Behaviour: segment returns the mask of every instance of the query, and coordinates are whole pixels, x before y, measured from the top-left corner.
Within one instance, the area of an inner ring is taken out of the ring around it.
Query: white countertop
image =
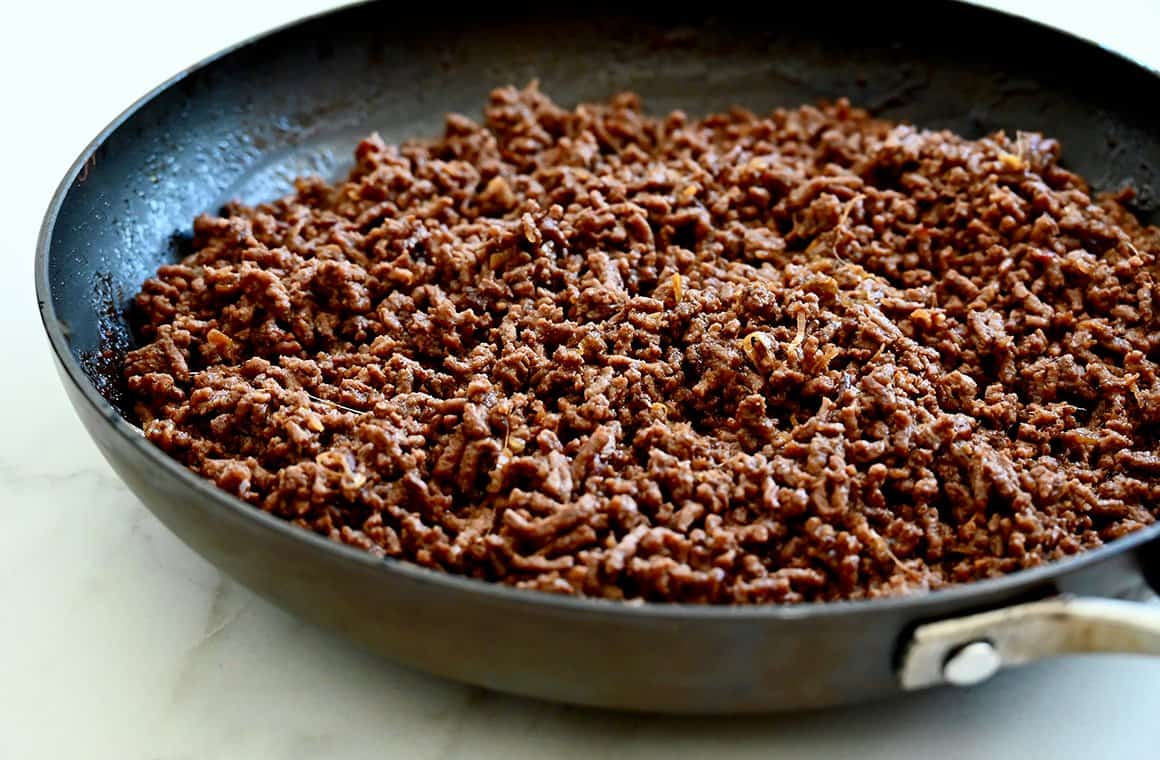
[[[976,689],[923,694],[867,707],[792,716],[737,719],[663,719],[601,713],[513,699],[427,677],[385,662],[280,611],[223,577],[162,527],[113,475],[76,420],[55,374],[36,313],[30,268],[40,217],[59,178],[88,140],[134,98],[187,64],[262,29],[332,5],[324,0],[281,0],[277,5],[220,0],[180,4],[112,0],[83,4],[54,0],[37,0],[7,9],[0,31],[0,81],[6,106],[0,125],[4,158],[3,204],[7,232],[0,247],[0,315],[10,371],[0,371],[5,434],[0,435],[0,760],[87,758],[127,760],[566,757],[717,758],[821,757],[1052,758],[1076,757],[1157,758],[1160,659],[1105,657],[1060,661],[1012,672]],[[1010,0],[993,3],[1070,28],[1160,68],[1160,4],[1155,0],[1104,0],[1098,3]]]

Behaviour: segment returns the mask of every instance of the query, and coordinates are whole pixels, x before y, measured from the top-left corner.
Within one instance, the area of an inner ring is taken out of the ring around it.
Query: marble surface
[[[120,0],[86,4],[41,0],[7,12],[0,28],[0,82],[7,106],[0,126],[5,172],[2,203],[7,231],[0,253],[0,316],[9,371],[0,372],[4,435],[0,435],[0,760],[31,758],[114,758],[118,760],[539,757],[746,758],[751,757],[968,758],[1153,757],[1160,660],[1121,657],[1074,659],[1026,668],[972,690],[930,693],[856,709],[777,717],[734,719],[666,719],[585,711],[500,696],[434,679],[374,658],[279,611],[222,576],[162,528],[119,482],[86,437],[66,401],[49,360],[32,296],[31,262],[38,220],[57,181],[84,143],[136,96],[181,67],[239,38],[330,4],[319,0],[281,0],[277,11],[228,0],[199,0],[196,18],[189,4]],[[1160,66],[1153,38],[1160,25],[1160,3],[1116,0],[1082,4],[1009,0],[996,3],[1086,34]]]

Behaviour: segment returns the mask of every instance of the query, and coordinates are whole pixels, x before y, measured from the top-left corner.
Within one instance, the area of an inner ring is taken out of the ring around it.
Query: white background
[[[334,637],[288,617],[217,574],[156,523],[112,475],[73,417],[51,365],[33,299],[31,264],[39,219],[61,175],[92,136],[138,96],[186,65],[253,33],[332,4],[315,0],[282,0],[275,4],[214,0],[177,4],[124,0],[84,3],[34,0],[8,7],[0,24],[0,149],[2,156],[0,267],[0,401],[0,758],[113,758],[120,760],[415,757],[757,757],[958,758],[1160,757],[1160,660],[1121,658],[1073,660],[1025,669],[971,691],[943,691],[861,708],[775,718],[665,720],[576,710],[493,695],[415,674],[361,653]],[[988,3],[1050,21],[1159,67],[1160,0],[1091,2],[1012,0]]]

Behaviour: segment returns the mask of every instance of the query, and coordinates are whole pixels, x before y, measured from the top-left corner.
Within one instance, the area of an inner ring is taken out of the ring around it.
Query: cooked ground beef
[[[123,367],[148,439],[193,470],[255,507],[379,556],[524,588],[615,599],[724,603],[784,603],[896,595],[998,575],[1071,555],[1152,523],[1160,506],[1157,268],[1160,230],[1142,227],[1117,197],[1095,198],[1081,178],[1058,165],[1059,144],[1036,133],[974,139],[874,119],[843,101],[760,116],[740,109],[694,121],[683,113],[647,118],[633,93],[566,111],[532,87],[492,92],[482,123],[449,115],[442,140],[391,146],[372,135],[356,148],[356,166],[341,184],[301,178],[293,196],[254,208],[237,205],[195,221],[195,253],[144,283],[133,316],[141,343]]]

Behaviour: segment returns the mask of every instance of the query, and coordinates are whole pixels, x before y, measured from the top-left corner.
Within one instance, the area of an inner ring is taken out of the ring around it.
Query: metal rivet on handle
[[[987,680],[999,670],[1002,664],[1002,658],[992,643],[985,640],[979,640],[967,644],[959,648],[947,658],[943,666],[942,673],[946,683],[958,686],[969,686]]]

